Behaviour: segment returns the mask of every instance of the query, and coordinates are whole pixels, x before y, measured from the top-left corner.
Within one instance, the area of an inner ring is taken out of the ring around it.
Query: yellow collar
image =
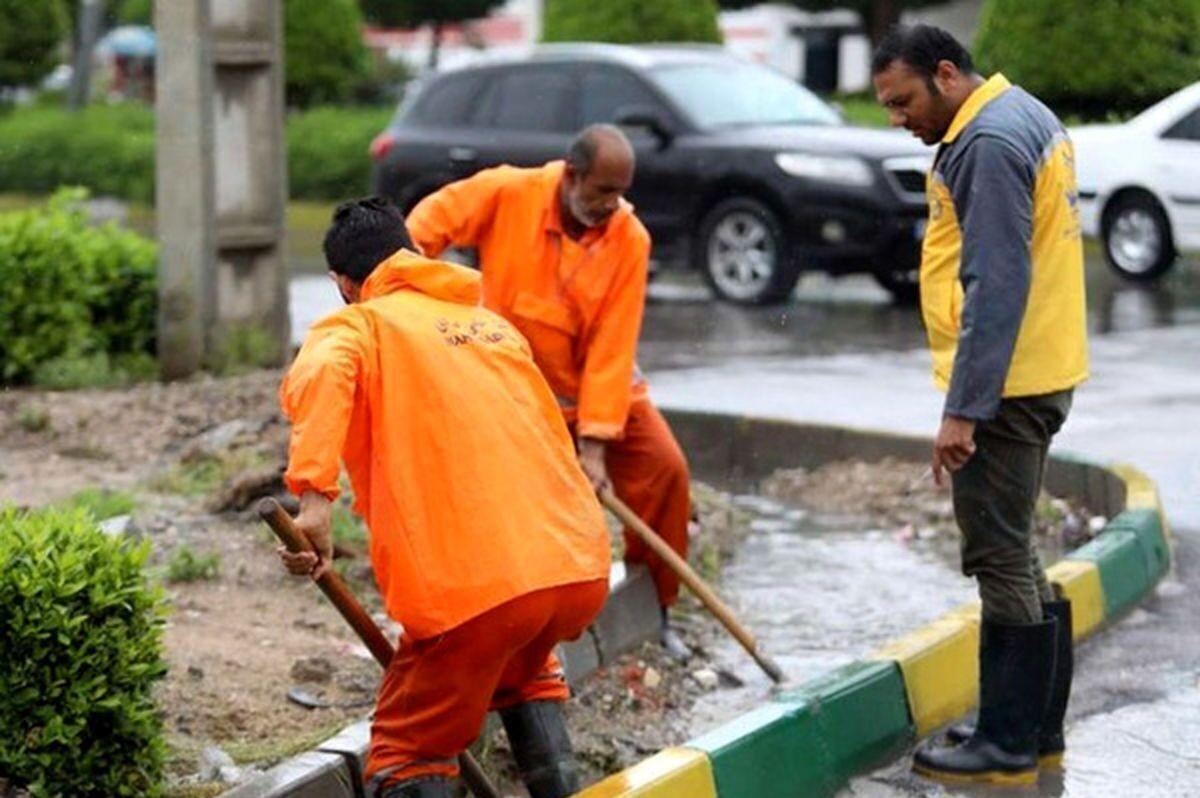
[[[957,112],[942,140],[945,143],[953,142],[967,125],[975,118],[985,105],[1011,87],[1011,84],[1001,73],[997,73],[972,92]]]

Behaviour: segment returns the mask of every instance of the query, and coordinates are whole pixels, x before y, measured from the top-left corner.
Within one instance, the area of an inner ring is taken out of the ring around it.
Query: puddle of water
[[[828,521],[756,496],[739,497],[735,503],[755,515],[751,534],[724,568],[719,589],[768,654],[775,659],[794,685],[870,653],[886,642],[976,597],[974,585],[957,571],[945,542],[904,543],[884,531],[848,531]],[[718,667],[731,671],[745,683],[741,688],[716,690],[697,701],[690,731],[698,735],[768,699],[773,685],[731,638],[723,638],[713,654]]]

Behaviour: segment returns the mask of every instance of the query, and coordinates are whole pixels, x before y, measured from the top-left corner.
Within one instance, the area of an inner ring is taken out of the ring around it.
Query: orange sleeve
[[[449,246],[469,247],[476,246],[489,230],[498,205],[501,190],[507,182],[511,168],[502,166],[481,171],[469,178],[449,184],[421,200],[407,216],[407,227],[411,237],[426,257],[436,258]]]
[[[581,379],[577,429],[580,436],[600,439],[619,438],[624,428],[631,400],[637,343],[643,314],[648,274],[649,236],[638,223],[621,252],[617,276],[597,315],[598,321],[588,335],[586,359]]]
[[[280,389],[281,406],[292,427],[289,445],[288,466],[284,476],[285,485],[295,496],[310,491],[318,492],[333,500],[339,495],[338,481],[342,451],[346,440],[363,361],[363,352],[367,338],[365,326],[354,314],[343,311],[318,322],[310,331]]]

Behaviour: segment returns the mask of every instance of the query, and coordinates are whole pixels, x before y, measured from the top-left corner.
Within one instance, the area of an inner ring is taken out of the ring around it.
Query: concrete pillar
[[[156,71],[156,192],[157,236],[160,243],[158,349],[163,376],[169,380],[187,376],[202,368],[207,355],[207,333],[215,312],[215,260],[213,126],[213,78],[208,0],[155,0],[155,15],[158,44]]]
[[[186,376],[204,366],[269,365],[283,361],[288,343],[288,290],[284,243],[286,196],[281,0],[155,0],[160,49],[157,70],[158,145],[157,176],[158,236],[161,243],[160,286],[160,357],[166,378]]]
[[[232,350],[265,364],[282,362],[289,341],[288,276],[284,245],[287,194],[284,125],[282,0],[211,0],[215,75],[214,116],[215,139],[217,256],[216,261],[216,314],[210,347],[218,360]]]

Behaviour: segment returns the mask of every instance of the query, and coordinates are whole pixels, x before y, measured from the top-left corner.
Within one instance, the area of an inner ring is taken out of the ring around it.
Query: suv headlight
[[[775,162],[782,171],[794,176],[827,182],[855,186],[870,186],[874,184],[875,178],[866,162],[859,158],[851,156],[827,156],[788,152],[775,154]]]

